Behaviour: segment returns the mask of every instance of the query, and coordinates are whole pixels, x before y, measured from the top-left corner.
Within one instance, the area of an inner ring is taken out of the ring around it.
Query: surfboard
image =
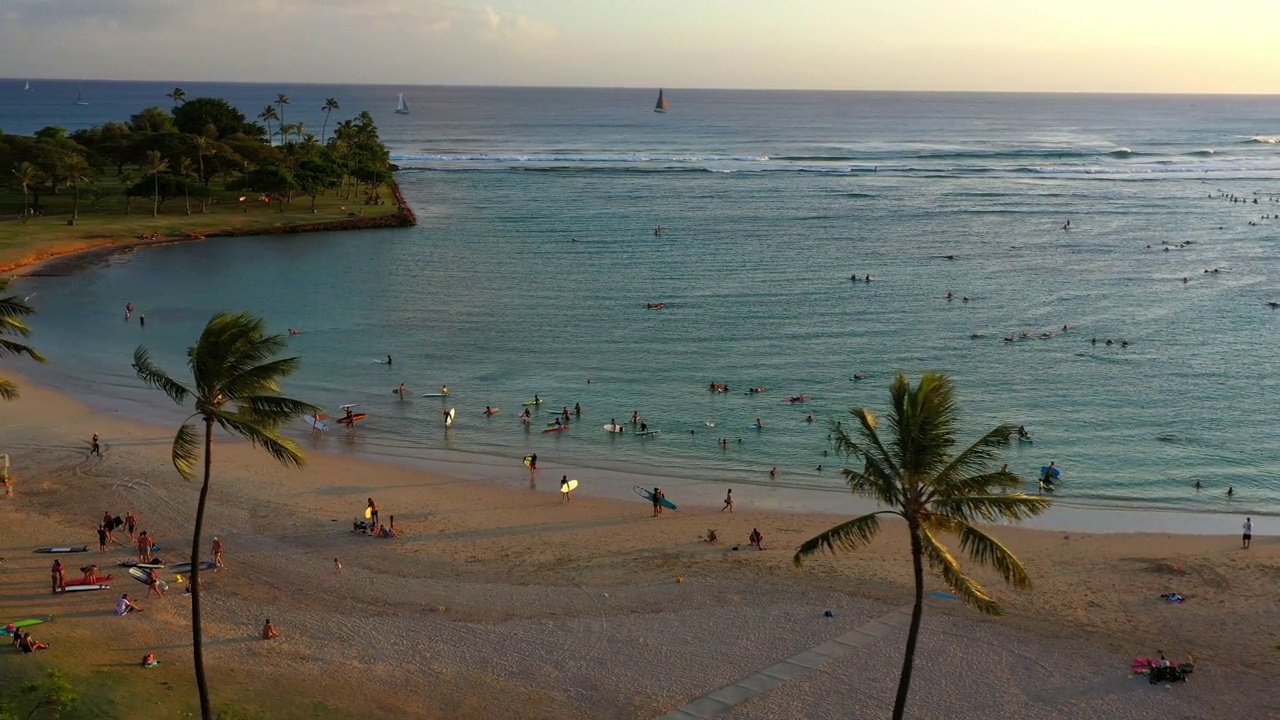
[[[54,617],[50,616],[42,619],[26,619],[7,624],[3,627],[0,627],[0,635],[10,636],[12,633],[11,629],[15,630],[47,622],[52,621]]]
[[[345,411],[347,409],[355,407],[359,405],[358,403],[350,403],[344,404],[339,406],[339,410]]]
[[[444,416],[445,422],[445,427],[451,427],[453,423],[456,416],[456,408],[450,408]]]
[[[648,431],[634,433],[637,435],[644,437],[652,437],[658,435],[660,432],[660,430],[646,430]]]
[[[763,425],[758,425],[754,423],[753,423],[746,425],[746,428],[751,429],[757,429],[755,430],[763,429]]]
[[[367,417],[367,413],[355,413],[349,419],[346,417],[338,418],[337,421],[340,424],[354,424],[354,422],[362,420]]]
[[[639,495],[647,501],[652,502],[653,498],[653,492],[640,486],[633,486],[633,490]],[[677,506],[667,498],[663,497],[659,503],[662,507],[673,510],[677,510]]]
[[[625,432],[625,428],[623,426],[611,423],[610,424],[606,424],[602,427],[608,432],[613,433],[621,433]]]
[[[98,584],[68,584],[65,588],[63,592],[72,592],[87,591],[109,589],[110,585],[97,583]]]
[[[529,400],[522,403],[522,405],[527,406],[538,405],[546,403],[545,399],[540,399],[538,400]]]
[[[568,492],[573,490],[577,488],[580,482],[576,479],[571,479],[566,483],[561,485],[561,492]]]
[[[191,568],[191,564],[189,562],[173,566],[169,571],[175,574],[185,574],[190,572]],[[216,569],[216,564],[212,561],[201,561],[199,564],[201,570],[211,570]]]
[[[88,546],[82,546],[80,547],[62,547],[40,548],[35,550],[34,552],[41,553],[71,553],[88,552]]]
[[[152,569],[163,569],[165,566],[163,562],[157,559],[153,559],[153,561],[149,563],[144,563],[133,560],[127,560],[117,563],[118,567]]]
[[[1056,467],[1051,468],[1047,466],[1042,466],[1040,470],[1041,477],[1048,473],[1053,477],[1051,478],[1056,478],[1060,477],[1060,469]]]
[[[150,581],[148,572],[144,569],[138,568],[131,568],[129,571],[130,576],[144,585],[149,585]],[[163,592],[168,590],[168,585],[162,580],[157,579],[158,588]]]
[[[569,429],[569,426],[565,425],[563,425],[556,427],[551,427],[547,428],[542,431],[544,433],[551,433],[563,431]]]
[[[372,517],[372,508],[368,506],[365,510],[364,515],[366,519],[371,519]]]
[[[313,415],[309,415],[304,417],[312,429],[322,431],[320,432],[325,432],[329,429],[327,424],[321,421],[320,417]]]
[[[421,397],[443,397],[447,396],[443,393],[437,392],[432,393],[425,393],[421,394]]]
[[[501,408],[496,407],[492,407],[487,411],[482,411],[482,415],[489,417],[495,415],[500,412]]]
[[[524,457],[523,462],[526,467],[532,467],[532,458],[531,454]]]

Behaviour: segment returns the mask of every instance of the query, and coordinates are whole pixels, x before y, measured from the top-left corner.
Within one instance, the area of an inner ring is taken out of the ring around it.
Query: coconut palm
[[[204,157],[207,155],[213,155],[215,151],[211,140],[203,136],[194,136],[194,145],[197,153],[198,169],[198,181],[207,187],[205,176]],[[206,191],[201,198],[201,213],[207,212],[207,202],[208,194]]]
[[[73,213],[72,220],[78,219],[78,212],[80,200],[80,188],[82,184],[92,183],[96,179],[96,174],[93,169],[83,157],[77,155],[72,157],[63,168],[65,176],[64,180],[65,184],[73,189],[74,196]]]
[[[290,104],[290,101],[287,95],[283,93],[278,93],[277,98],[274,104],[279,107],[279,120],[283,124],[285,115],[284,110],[284,106]]]
[[[189,180],[194,177],[195,173],[194,165],[189,157],[181,157],[176,168],[176,173],[183,182],[186,215],[191,215],[191,208],[189,194]]]
[[[179,428],[172,443],[171,461],[183,479],[192,480],[195,462],[201,458],[200,440],[194,418],[203,424],[203,478],[194,522],[189,585],[191,591],[193,654],[202,718],[212,720],[203,660],[200,567],[203,524],[210,485],[215,424],[231,434],[248,440],[286,466],[301,467],[305,459],[296,444],[280,435],[277,428],[303,414],[316,412],[315,406],[280,395],[279,382],[298,368],[298,357],[278,358],[287,345],[282,335],[266,335],[264,320],[247,313],[236,314],[220,313],[210,319],[195,344],[188,349],[187,356],[193,384],[182,385],[152,363],[148,349],[140,345],[134,352],[133,369],[147,386],[159,389],[180,406],[192,399],[195,410]]]
[[[185,103],[186,95],[185,91],[179,87],[175,87],[171,92],[166,93],[166,97],[170,98],[176,106]]]
[[[38,166],[25,160],[12,170],[16,181],[22,188],[24,197],[22,217],[25,224],[32,213],[29,205],[29,197],[31,189],[41,184],[44,180],[43,174]]]
[[[37,362],[45,362],[44,357],[31,347],[8,338],[13,337],[27,338],[31,331],[21,318],[35,314],[35,310],[24,301],[16,296],[0,297],[0,357],[24,355]],[[17,384],[0,375],[0,399],[13,400],[19,397]],[[7,292],[9,280],[0,277],[0,296]]]
[[[870,497],[887,508],[835,526],[801,545],[793,559],[797,566],[819,551],[853,551],[868,544],[879,530],[881,515],[897,515],[907,522],[915,582],[914,605],[893,714],[895,720],[904,716],[922,615],[924,583],[923,559],[965,603],[989,615],[1001,614],[1001,608],[976,581],[965,575],[955,557],[937,538],[941,532],[957,537],[960,549],[975,563],[993,568],[1007,583],[1019,588],[1030,588],[1031,582],[1019,560],[996,539],[973,525],[977,522],[1018,521],[1046,511],[1050,501],[1018,492],[1023,480],[1005,469],[994,470],[1000,451],[1008,446],[1016,426],[1002,423],[955,456],[958,415],[952,382],[943,374],[925,374],[914,388],[901,373],[890,386],[892,407],[888,415],[889,436],[881,437],[876,416],[865,408],[850,411],[861,425],[855,438],[836,427],[837,450],[863,463],[863,469],[842,469],[843,478],[854,494]]]
[[[335,97],[326,98],[322,109],[325,113],[325,119],[322,128],[322,132],[320,142],[324,143],[325,133],[332,111],[340,109],[340,105]]]
[[[152,176],[154,180],[154,189],[153,218],[158,216],[159,195],[158,182],[159,175],[167,170],[170,165],[169,161],[163,157],[159,151],[152,150],[147,152],[145,163],[143,168],[146,175]]]
[[[280,116],[272,105],[266,105],[257,118],[266,122],[267,128],[267,134],[268,144],[271,144],[271,140],[273,136],[271,128],[271,121],[280,121]]]

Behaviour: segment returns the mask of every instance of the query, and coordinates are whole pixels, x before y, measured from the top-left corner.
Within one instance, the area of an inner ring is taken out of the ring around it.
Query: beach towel
[[[1169,603],[1181,604],[1185,601],[1184,597],[1177,593],[1161,594],[1161,597]]]

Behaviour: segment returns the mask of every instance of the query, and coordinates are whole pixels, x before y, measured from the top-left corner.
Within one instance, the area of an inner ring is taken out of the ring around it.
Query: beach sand
[[[487,481],[465,480],[312,450],[305,470],[286,470],[246,444],[218,437],[205,538],[226,542],[226,568],[205,578],[205,658],[216,703],[265,708],[280,717],[348,716],[356,712],[415,717],[653,718],[910,604],[910,567],[904,528],[891,522],[876,542],[858,554],[820,558],[797,570],[790,559],[797,544],[843,518],[753,511],[750,488],[735,491],[737,513],[689,507],[653,519],[649,504],[592,497],[589,476],[566,507],[549,472],[533,488],[519,459]],[[907,716],[915,718],[1279,718],[1269,674],[1280,668],[1280,631],[1275,590],[1280,574],[1280,540],[1262,526],[1251,550],[1241,550],[1237,535],[1080,534],[997,527],[997,534],[1024,560],[1037,587],[1019,593],[976,571],[1008,611],[1003,618],[986,618],[946,598],[929,598]],[[95,526],[103,511],[134,513],[171,563],[185,562],[199,485],[182,481],[167,460],[173,429],[122,420],[20,379],[22,399],[0,405],[0,451],[12,454],[15,497],[0,500],[0,605],[5,621],[54,614],[57,620],[34,629],[53,649],[33,658],[0,651],[0,674],[22,663],[40,663],[168,687],[168,697],[191,703],[189,604],[176,583],[163,600],[146,599],[146,588],[117,571],[112,590],[55,597],[47,593],[50,556],[30,552],[38,546],[96,545]],[[728,718],[887,717],[892,706],[906,631],[897,627],[845,655],[727,711]],[[1197,667],[1189,683],[1168,688],[1128,677],[1131,658],[1159,650],[1178,662],[1193,654]],[[349,532],[371,495],[404,536],[381,541]],[[106,567],[134,555],[130,547],[63,556],[71,572],[93,560]],[[120,591],[137,597],[147,612],[119,618],[111,613]],[[267,616],[283,635],[267,643],[256,638]],[[744,546],[753,526],[765,533],[765,552]],[[145,652],[156,652],[163,665],[151,671],[135,667]],[[104,458],[90,457],[88,440],[95,431],[103,438]],[[698,540],[710,527],[719,531],[718,546]],[[1188,600],[1168,605],[1159,596],[1175,590]],[[1225,516],[1224,534],[1244,521]],[[929,591],[946,589],[931,577]]]

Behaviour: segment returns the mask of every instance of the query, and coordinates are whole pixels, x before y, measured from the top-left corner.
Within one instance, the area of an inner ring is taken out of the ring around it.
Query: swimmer
[[[754,427],[758,429],[763,429],[764,426],[761,419],[758,416],[754,424]]]
[[[954,296],[953,292],[949,291],[948,291],[946,296],[945,297],[946,300],[949,301],[953,300]]]
[[[806,416],[806,423],[810,423],[814,422],[814,417],[810,414]]]
[[[386,359],[385,364],[390,365],[392,364],[392,356],[388,354]]]
[[[1063,224],[1062,228],[1064,231],[1069,230],[1071,226],[1071,222],[1069,218],[1064,225]]]

